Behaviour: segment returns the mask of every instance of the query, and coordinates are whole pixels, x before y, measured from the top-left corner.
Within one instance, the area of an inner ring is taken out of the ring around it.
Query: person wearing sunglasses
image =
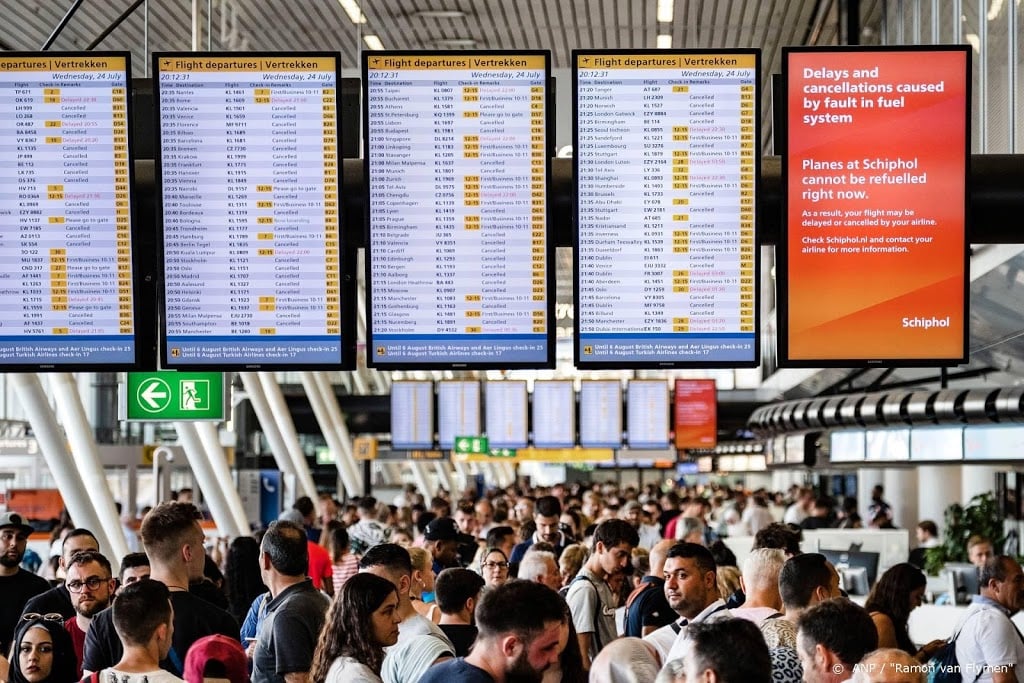
[[[507,583],[509,576],[509,568],[510,564],[504,552],[497,548],[489,548],[484,552],[481,564],[481,574],[485,581],[485,591]]]
[[[43,615],[36,613],[26,613],[16,629],[8,680],[8,683],[71,683],[78,680],[76,673],[76,660],[70,635],[63,628],[64,619],[60,613],[51,613]]]

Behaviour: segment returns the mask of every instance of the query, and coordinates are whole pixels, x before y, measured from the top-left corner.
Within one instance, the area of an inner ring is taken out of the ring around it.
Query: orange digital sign
[[[966,180],[969,157],[970,51],[969,46],[932,46],[917,48],[855,49],[851,48],[784,50],[787,124],[783,170],[786,187],[780,285],[780,362],[790,365],[833,365],[853,362],[914,364],[962,361],[966,354]]]
[[[676,379],[675,384],[674,409],[675,444],[677,449],[705,449],[714,448],[717,443],[717,393],[715,379]]]

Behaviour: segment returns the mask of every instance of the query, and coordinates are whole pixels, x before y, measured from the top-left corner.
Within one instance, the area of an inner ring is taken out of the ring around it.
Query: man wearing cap
[[[424,533],[424,548],[430,551],[433,557],[433,572],[438,575],[443,569],[460,567],[458,560],[458,548],[460,544],[475,543],[475,539],[471,536],[460,532],[454,519],[447,517],[440,517],[431,521],[427,526]]]
[[[21,568],[20,564],[26,551],[28,537],[33,530],[31,526],[25,524],[20,514],[13,512],[0,513],[0,597],[0,653],[5,653],[9,651],[15,628],[25,605],[29,599],[48,590],[50,586],[46,580]]]
[[[198,640],[189,648],[185,661],[184,679],[188,683],[200,683],[212,679],[219,681],[225,680],[231,683],[249,683],[248,663],[245,652],[238,641],[222,635],[211,635]]]

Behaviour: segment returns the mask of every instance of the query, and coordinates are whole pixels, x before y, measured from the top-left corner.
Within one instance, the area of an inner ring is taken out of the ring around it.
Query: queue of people
[[[838,571],[819,553],[800,553],[800,536],[819,499],[797,490],[787,515],[807,504],[808,515],[790,526],[763,518],[765,492],[749,496],[719,495],[556,486],[527,492],[512,489],[454,500],[441,496],[425,501],[410,487],[391,506],[369,497],[345,506],[327,496],[301,499],[259,535],[224,543],[219,553],[208,554],[199,510],[189,502],[167,502],[153,508],[142,521],[139,534],[145,552],[122,557],[118,574],[88,529],[73,529],[64,535],[58,564],[63,579],[53,585],[21,567],[30,527],[14,512],[0,514],[0,648],[0,681],[19,683],[171,683],[226,679],[232,683],[454,682],[713,681],[923,681],[938,659],[979,674],[976,681],[1024,681],[1024,643],[1009,616],[1024,605],[1024,573],[1015,559],[996,554],[990,541],[971,539],[981,589],[948,641],[913,643],[908,628],[909,614],[922,602],[926,577],[911,563],[896,564],[879,578],[862,608],[843,596]],[[740,566],[718,535],[755,526],[754,548]],[[882,491],[875,492],[873,516],[886,515]]]

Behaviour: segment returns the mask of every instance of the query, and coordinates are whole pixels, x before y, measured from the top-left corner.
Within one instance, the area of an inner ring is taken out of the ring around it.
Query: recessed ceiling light
[[[378,51],[385,49],[379,37],[371,34],[368,34],[363,37],[364,42],[369,49]]]
[[[437,47],[458,48],[471,48],[475,47],[480,43],[476,39],[462,38],[457,38],[453,39],[437,39],[428,42]]]
[[[467,16],[467,13],[460,10],[420,10],[408,13],[408,17],[443,19],[450,19],[463,18]]]
[[[675,0],[658,0],[656,13],[658,22],[665,23],[670,23],[673,21]]]
[[[672,46],[672,36],[668,34],[658,34],[656,41],[656,45],[657,49],[670,49]]]
[[[365,24],[367,20],[360,7],[357,0],[338,0],[339,4],[354,24]]]

